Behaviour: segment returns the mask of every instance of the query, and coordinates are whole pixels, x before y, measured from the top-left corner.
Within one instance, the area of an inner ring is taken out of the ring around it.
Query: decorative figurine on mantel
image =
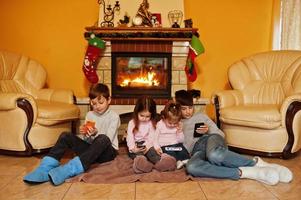
[[[119,1],[116,1],[114,7],[112,8],[111,4],[108,4],[106,7],[105,0],[98,0],[98,4],[103,5],[103,12],[104,16],[103,19],[105,20],[100,23],[101,27],[114,27],[114,22],[113,24],[114,16],[115,12],[119,13],[120,9],[120,6]]]
[[[133,19],[133,25],[136,26],[146,26],[151,27],[153,26],[152,21],[152,13],[148,11],[149,7],[149,4],[147,0],[143,0],[143,1],[140,5],[136,15]]]
[[[124,18],[125,19],[120,19],[118,23],[118,27],[127,27],[128,24],[130,20],[130,18],[127,13],[125,13]]]
[[[185,28],[192,28],[193,26],[193,22],[191,18],[190,19],[186,19],[184,20]]]

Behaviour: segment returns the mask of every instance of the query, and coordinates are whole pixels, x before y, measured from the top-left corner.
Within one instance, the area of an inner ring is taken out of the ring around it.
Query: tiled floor
[[[168,200],[182,200],[223,199],[231,200],[240,199],[238,200],[255,199],[266,200],[279,199],[283,200],[286,199],[297,200],[301,199],[301,154],[293,159],[289,160],[273,159],[264,159],[271,162],[280,163],[290,168],[294,174],[294,178],[292,182],[288,184],[279,183],[277,186],[268,186],[252,180],[241,180],[237,181],[210,179],[203,179],[200,181],[189,181],[182,183],[143,183],[139,182],[126,184],[89,184],[81,182],[79,183],[65,183],[60,186],[54,186],[49,183],[37,185],[27,185],[22,180],[23,176],[34,168],[39,164],[40,158],[36,157],[20,157],[0,156],[0,199],[10,200],[11,199],[49,199],[53,200],[60,199],[68,200],[91,199],[122,200],[157,200],[161,199]]]

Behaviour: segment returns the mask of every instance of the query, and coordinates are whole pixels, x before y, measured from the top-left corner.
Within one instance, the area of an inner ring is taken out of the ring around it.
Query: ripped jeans
[[[253,166],[257,163],[255,161],[246,157],[228,150],[228,148],[223,137],[217,134],[208,134],[201,137],[195,144],[192,152],[192,156],[186,165],[186,169],[189,174],[196,177],[202,177],[217,178],[238,180],[240,178],[239,171],[238,167],[247,166]]]

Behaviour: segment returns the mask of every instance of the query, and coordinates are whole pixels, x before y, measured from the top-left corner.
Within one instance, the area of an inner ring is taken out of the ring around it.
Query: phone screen
[[[200,137],[204,134],[200,134],[195,131],[202,126],[204,126],[204,123],[202,122],[200,123],[196,123],[194,129],[194,137]]]
[[[144,148],[145,147],[144,142],[146,141],[137,141],[136,144],[137,147],[140,148]]]

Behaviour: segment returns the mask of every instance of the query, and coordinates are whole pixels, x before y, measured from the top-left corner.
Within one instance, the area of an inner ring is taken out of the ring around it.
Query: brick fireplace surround
[[[143,27],[135,28],[131,27],[121,28],[112,28],[86,27],[85,37],[88,39],[91,33],[95,34],[106,42],[106,48],[98,64],[97,73],[99,78],[99,82],[106,84],[111,88],[111,52],[126,52],[149,53],[172,53],[171,80],[171,94],[174,94],[175,90],[187,89],[187,81],[184,69],[186,62],[189,45],[192,35],[197,32],[197,29],[191,28],[149,28]],[[112,105],[134,105],[137,98],[113,98],[111,102]],[[155,100],[158,105],[162,105],[166,103],[167,99],[155,98]]]
[[[106,41],[106,47],[98,65],[97,72],[99,78],[99,82],[106,84],[111,88],[111,52],[147,52],[172,53],[171,80],[171,92],[172,96],[177,90],[183,89],[187,89],[187,81],[184,69],[186,62],[189,47],[189,43],[193,34],[197,32],[197,29],[191,28],[144,28],[146,27],[136,28],[131,27],[127,28],[110,28],[86,27],[85,38],[88,39],[92,33]],[[111,104],[111,108],[118,113],[121,117],[133,111],[136,98],[112,98]],[[77,104],[81,110],[80,125],[84,122],[85,113],[89,110],[89,102],[88,98],[77,98]],[[200,106],[196,109],[202,112],[205,108],[205,105],[209,103],[209,99],[198,99],[194,104]],[[164,105],[168,99],[164,98],[154,98],[158,106],[157,107],[158,113],[162,110]],[[121,127],[122,133],[125,129]]]

